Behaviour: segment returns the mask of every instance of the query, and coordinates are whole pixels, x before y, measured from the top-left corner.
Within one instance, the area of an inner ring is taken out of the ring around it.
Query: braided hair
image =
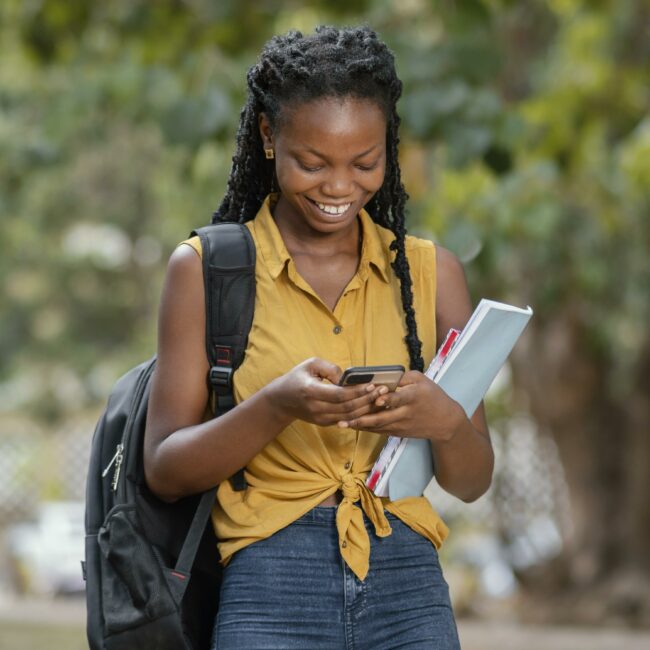
[[[234,156],[226,193],[212,219],[213,223],[226,221],[243,223],[255,217],[268,193],[277,191],[273,162],[265,158],[258,123],[259,112],[265,112],[273,128],[281,124],[283,107],[331,97],[374,100],[387,118],[386,149],[386,172],[382,186],[367,204],[366,209],[375,223],[391,230],[395,237],[389,248],[396,253],[392,267],[400,282],[401,297],[407,328],[405,340],[408,349],[411,369],[423,371],[424,363],[421,354],[422,343],[418,338],[409,265],[405,252],[405,205],[408,197],[401,180],[398,152],[400,118],[396,111],[396,104],[402,90],[402,84],[397,76],[392,53],[369,27],[341,28],[320,25],[309,37],[295,30],[272,38],[264,47],[257,62],[249,70],[247,76],[248,98],[241,112]]]

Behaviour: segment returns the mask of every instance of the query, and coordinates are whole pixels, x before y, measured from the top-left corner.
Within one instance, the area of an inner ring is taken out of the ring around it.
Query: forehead
[[[365,150],[372,146],[385,142],[387,123],[383,110],[378,103],[370,99],[346,98],[333,98],[329,97],[283,107],[277,137],[283,140],[284,144],[291,147],[304,147],[320,151],[324,149],[354,149]]]

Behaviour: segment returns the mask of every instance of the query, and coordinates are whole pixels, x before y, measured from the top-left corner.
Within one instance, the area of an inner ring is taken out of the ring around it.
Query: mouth
[[[327,217],[332,218],[342,217],[345,216],[353,204],[351,202],[340,204],[336,204],[322,203],[306,197],[311,204],[317,209],[319,213]]]

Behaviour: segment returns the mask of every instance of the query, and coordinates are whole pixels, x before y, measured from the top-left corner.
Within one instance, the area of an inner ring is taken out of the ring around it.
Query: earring
[[[266,149],[266,147],[264,150],[266,159],[270,159],[268,160],[274,159],[274,150],[271,148]]]

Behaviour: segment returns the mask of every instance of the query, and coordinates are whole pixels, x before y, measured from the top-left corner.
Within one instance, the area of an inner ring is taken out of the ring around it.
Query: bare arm
[[[468,419],[460,407],[454,402],[457,408],[457,423],[448,439],[433,439],[432,445],[437,481],[445,490],[466,501],[473,501],[486,492],[491,483],[494,459],[483,403],[482,401],[471,419]],[[462,264],[453,254],[437,245],[437,280],[436,329],[439,346],[450,328],[463,329],[472,313],[472,305]]]
[[[144,467],[148,486],[158,497],[169,501],[213,487],[243,467],[297,417],[323,426],[333,424],[346,414],[357,415],[369,412],[380,392],[373,387],[369,392],[366,386],[341,388],[335,385],[340,375],[340,368],[321,359],[309,359],[275,380],[221,417],[202,422],[209,396],[207,385],[208,363],[205,350],[205,314],[202,266],[198,256],[189,246],[179,246],[170,257],[159,314],[158,356],[152,383],[144,442]]]
[[[163,291],[159,315],[158,356],[152,384],[144,442],[144,465],[147,481],[153,492],[168,501],[213,487],[240,469],[292,420],[272,406],[267,392],[262,391],[220,418],[202,422],[209,396],[207,384],[208,362],[205,350],[205,304],[201,261],[194,251],[186,246],[179,246],[171,255]]]

